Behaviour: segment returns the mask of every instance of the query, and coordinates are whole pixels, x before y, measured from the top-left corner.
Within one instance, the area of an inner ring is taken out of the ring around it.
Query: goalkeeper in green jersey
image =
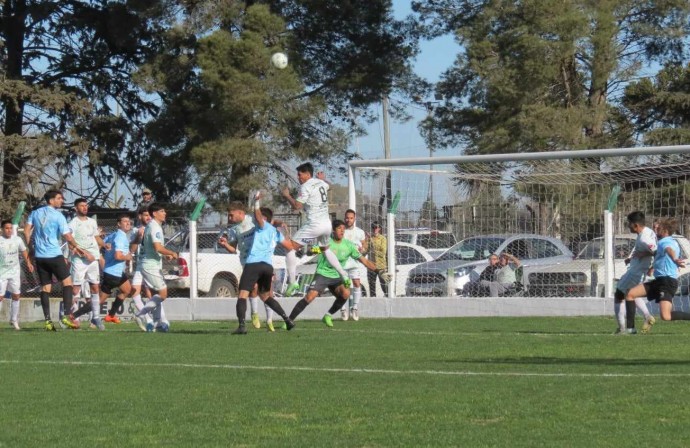
[[[350,289],[345,287],[344,281],[338,272],[322,254],[318,259],[315,277],[308,290],[306,296],[295,305],[289,317],[293,321],[311,302],[328,288],[335,297],[335,302],[321,320],[329,327],[333,327],[332,315],[340,310],[350,297]],[[362,256],[353,242],[344,239],[345,223],[340,220],[334,220],[332,224],[333,233],[329,246],[331,250],[336,256],[342,266],[350,258],[362,263],[368,269],[378,273],[385,282],[390,282],[390,276],[385,269],[377,269],[373,263]]]

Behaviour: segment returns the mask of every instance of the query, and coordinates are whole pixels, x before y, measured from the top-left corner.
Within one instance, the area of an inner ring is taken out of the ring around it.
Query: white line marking
[[[359,368],[326,368],[295,366],[260,366],[217,364],[160,363],[103,362],[95,361],[5,360],[0,360],[0,364],[67,366],[146,368],[166,368],[209,369],[246,370],[313,372],[397,375],[465,376],[525,377],[553,377],[576,378],[625,378],[629,377],[662,378],[690,378],[690,373],[559,373],[503,372],[412,370],[375,369]]]

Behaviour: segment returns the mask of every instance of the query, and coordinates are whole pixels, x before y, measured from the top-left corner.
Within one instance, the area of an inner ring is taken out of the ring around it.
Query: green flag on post
[[[17,209],[14,216],[12,220],[12,224],[14,225],[18,225],[20,221],[25,209],[26,203],[25,201],[21,201],[18,205]]]
[[[400,192],[396,192],[394,196],[393,200],[389,208],[388,213],[392,214],[396,214],[399,205],[400,197]]]
[[[607,211],[611,212],[615,209],[621,189],[620,185],[616,184],[613,188],[611,192],[608,200]]]
[[[191,220],[189,221],[197,221],[203,208],[205,204],[206,199],[202,198],[197,204],[194,210],[191,214],[189,219]]]

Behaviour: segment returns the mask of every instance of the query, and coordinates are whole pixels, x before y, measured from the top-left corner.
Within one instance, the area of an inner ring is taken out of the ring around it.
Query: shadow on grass
[[[626,359],[604,358],[577,358],[569,357],[565,358],[553,357],[507,357],[505,358],[471,359],[441,360],[437,362],[442,362],[455,364],[459,363],[466,364],[481,364],[494,365],[498,364],[535,365],[600,365],[623,366],[681,366],[690,365],[690,359],[684,360],[652,359]]]

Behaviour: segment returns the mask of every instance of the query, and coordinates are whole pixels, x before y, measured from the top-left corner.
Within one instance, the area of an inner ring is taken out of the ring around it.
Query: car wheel
[[[212,282],[210,290],[207,296],[214,297],[237,297],[237,289],[235,285],[229,280],[224,278],[215,278]]]

